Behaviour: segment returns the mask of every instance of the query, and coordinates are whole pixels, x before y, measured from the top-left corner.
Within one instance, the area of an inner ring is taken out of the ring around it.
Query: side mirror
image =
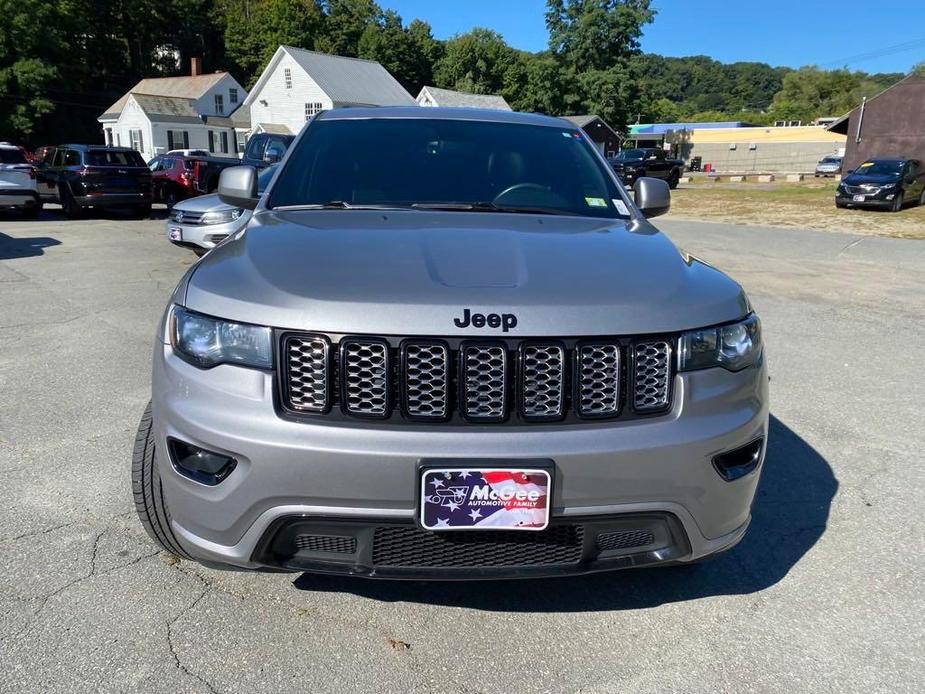
[[[276,147],[270,147],[266,152],[263,161],[266,163],[271,165],[277,163],[281,160],[283,155],[283,151]]]
[[[634,184],[634,198],[637,206],[646,218],[651,218],[667,213],[670,208],[670,190],[666,181],[649,177],[641,177]]]
[[[250,166],[233,166],[221,171],[219,180],[218,193],[220,199],[223,203],[237,207],[252,210],[256,207],[259,200],[258,189],[257,172],[255,168]]]

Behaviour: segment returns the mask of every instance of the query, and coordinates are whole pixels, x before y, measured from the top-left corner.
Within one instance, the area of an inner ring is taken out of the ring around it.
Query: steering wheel
[[[500,199],[515,192],[524,191],[539,191],[548,194],[550,193],[549,187],[534,183],[525,182],[512,185],[500,192],[492,201],[497,204]]]

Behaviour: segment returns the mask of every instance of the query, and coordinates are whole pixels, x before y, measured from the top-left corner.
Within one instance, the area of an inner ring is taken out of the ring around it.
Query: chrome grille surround
[[[622,399],[621,382],[622,368],[621,347],[616,343],[587,343],[578,345],[576,349],[576,406],[581,416],[591,418],[613,417],[620,413]]]
[[[387,417],[391,410],[389,345],[385,342],[373,339],[360,339],[348,338],[340,342],[340,383],[342,407],[349,414],[362,417]]]
[[[331,402],[331,346],[327,338],[319,335],[290,335],[284,340],[283,351],[288,377],[284,384],[284,390],[287,394],[290,406],[297,411],[324,413],[330,410]]]
[[[401,381],[403,413],[410,418],[432,420],[445,420],[450,414],[450,355],[449,348],[445,343],[437,341],[405,341],[401,347]]]
[[[460,406],[467,419],[482,421],[501,421],[506,418],[508,410],[508,353],[505,345],[488,343],[480,344],[468,343],[463,345],[460,351]]]
[[[634,388],[633,401],[634,409],[638,412],[656,411],[665,409],[670,405],[672,343],[663,340],[655,341],[637,342],[634,348]]]
[[[525,343],[520,346],[519,363],[519,383],[520,415],[528,420],[559,419],[565,414],[566,357],[564,347],[560,344]]]

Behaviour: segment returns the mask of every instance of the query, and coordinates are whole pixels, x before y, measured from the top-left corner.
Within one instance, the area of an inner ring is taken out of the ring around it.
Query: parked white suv
[[[7,143],[0,143],[0,209],[16,208],[20,210],[25,217],[36,218],[43,207],[37,191],[35,172],[34,168],[27,160],[22,150],[15,146]]]

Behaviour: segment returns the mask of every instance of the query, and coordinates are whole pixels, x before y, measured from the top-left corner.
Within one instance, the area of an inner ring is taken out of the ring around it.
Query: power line
[[[889,46],[886,46],[876,50],[853,55],[826,63],[822,64],[823,67],[846,65],[869,60],[911,50],[925,44],[925,37],[924,37]]]

